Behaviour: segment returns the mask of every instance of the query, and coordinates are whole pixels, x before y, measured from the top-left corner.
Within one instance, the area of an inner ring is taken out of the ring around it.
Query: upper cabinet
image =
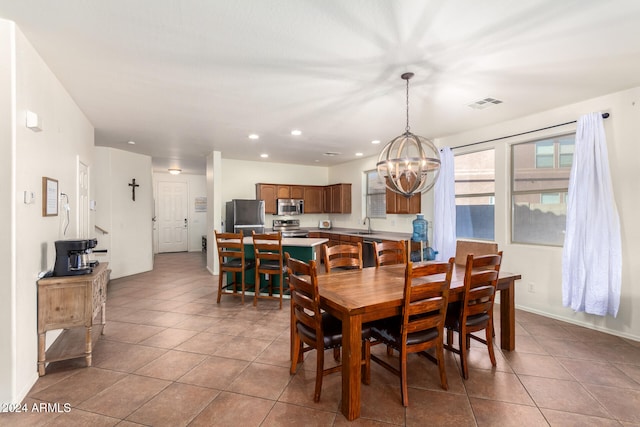
[[[258,183],[260,184],[256,184],[256,198],[259,200],[264,200],[265,204],[265,214],[277,214],[277,185],[273,184],[262,184]]]
[[[323,213],[324,211],[323,201],[324,191],[323,193],[324,186],[305,186],[304,189],[303,197],[305,205],[304,206],[304,213]]]
[[[395,193],[387,188],[386,191],[386,214],[414,214],[421,213],[421,193],[418,193],[408,198],[400,194]]]
[[[351,213],[351,184],[336,184],[325,187],[324,193],[324,199],[325,205],[323,210],[327,213]]]
[[[307,187],[297,185],[293,185],[289,188],[291,188],[290,192],[292,200],[293,199],[304,199],[305,189]]]
[[[277,199],[288,199],[292,198],[291,195],[291,186],[289,185],[276,185],[276,191]]]
[[[304,199],[304,213],[351,213],[351,184],[336,184],[328,186],[311,186],[289,185],[257,183],[256,186],[256,198],[265,201],[265,214],[277,214],[277,198],[283,198]]]

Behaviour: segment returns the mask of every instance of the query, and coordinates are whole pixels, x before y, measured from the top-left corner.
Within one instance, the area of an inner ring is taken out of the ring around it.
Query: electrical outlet
[[[533,282],[529,282],[528,285],[528,292],[533,293],[535,293],[535,286]]]

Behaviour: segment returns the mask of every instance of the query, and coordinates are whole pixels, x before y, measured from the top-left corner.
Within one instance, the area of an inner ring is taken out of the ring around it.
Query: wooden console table
[[[73,276],[49,277],[41,279],[37,282],[38,290],[38,372],[41,377],[45,374],[45,363],[82,357],[84,356],[88,367],[92,365],[92,327],[97,314],[101,312],[100,323],[103,327],[106,322],[106,308],[107,286],[111,270],[108,269],[108,263],[104,262],[97,265],[92,274]],[[46,331],[59,329],[65,329],[47,352],[46,348]],[[77,330],[84,325],[84,346],[78,346]]]

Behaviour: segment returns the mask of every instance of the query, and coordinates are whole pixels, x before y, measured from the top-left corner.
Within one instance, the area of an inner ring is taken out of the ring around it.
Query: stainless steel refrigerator
[[[225,232],[242,233],[246,236],[250,236],[253,229],[258,233],[264,233],[265,229],[265,208],[263,200],[234,199],[226,204]]]

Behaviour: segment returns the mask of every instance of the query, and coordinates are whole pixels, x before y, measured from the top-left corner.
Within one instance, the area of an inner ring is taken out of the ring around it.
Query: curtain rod
[[[578,122],[575,120],[559,124],[549,126],[541,128],[520,133],[496,138],[467,144],[454,147],[452,147],[452,150],[465,147],[491,142],[518,136],[550,129]],[[601,118],[606,119],[611,115],[608,113],[603,113]]]

